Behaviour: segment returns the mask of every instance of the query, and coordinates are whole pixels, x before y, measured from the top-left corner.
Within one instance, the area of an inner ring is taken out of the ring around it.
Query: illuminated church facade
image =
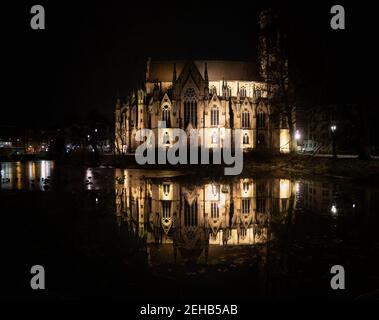
[[[143,87],[132,92],[124,103],[118,100],[116,106],[115,143],[117,152],[122,154],[135,151],[140,142],[135,139],[138,129],[152,129],[156,140],[155,145],[161,144],[168,148],[174,144],[177,138],[172,133],[173,128],[181,128],[189,134],[190,129],[203,129],[203,136],[198,143],[209,148],[219,147],[223,148],[225,139],[225,129],[231,129],[232,146],[237,141],[235,135],[239,133],[240,147],[245,150],[250,150],[256,148],[268,148],[284,152],[289,152],[289,129],[280,127],[280,123],[271,121],[273,112],[269,103],[269,88],[260,78],[253,63],[240,61],[154,61],[148,59],[146,67],[146,80]],[[159,121],[165,121],[165,130],[158,130]]]

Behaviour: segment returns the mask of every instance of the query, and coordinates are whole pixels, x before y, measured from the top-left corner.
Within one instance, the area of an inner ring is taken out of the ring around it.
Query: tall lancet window
[[[264,129],[266,126],[266,120],[265,113],[263,111],[259,111],[257,115],[257,128],[260,129]]]
[[[197,97],[195,92],[193,88],[188,88],[190,89],[187,89],[184,95],[184,128],[186,128],[191,122],[193,127],[197,127]]]
[[[227,89],[227,97],[231,97],[232,95],[232,90],[230,86],[228,86]]]
[[[244,112],[243,110],[242,117],[242,128],[250,128],[250,114],[246,109]]]
[[[171,126],[170,111],[167,105],[163,107],[162,114],[162,121],[165,121],[166,123],[165,122],[166,128],[172,127]]]
[[[243,87],[241,87],[240,92],[240,96],[244,98],[245,96],[246,98],[246,89],[243,85]]]
[[[198,226],[197,204],[195,200],[192,204],[190,204],[186,201],[185,200],[184,207],[184,222],[185,226]]]
[[[243,136],[243,144],[249,144],[249,137],[247,133],[246,132]]]
[[[211,126],[218,126],[219,124],[219,111],[217,107],[218,106],[216,106],[211,109]]]

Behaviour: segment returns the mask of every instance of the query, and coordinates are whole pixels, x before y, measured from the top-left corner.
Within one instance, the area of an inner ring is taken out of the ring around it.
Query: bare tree
[[[125,131],[126,133],[126,126],[125,122],[126,122],[125,116],[126,115],[121,112],[121,104],[120,99],[117,99],[116,105],[115,126],[115,130],[114,149],[116,154],[120,155],[124,154],[124,150],[123,146],[127,144]]]
[[[283,32],[278,13],[271,10],[261,11],[260,18],[260,24],[259,51],[260,73],[268,87],[268,97],[273,117],[279,121],[278,125],[289,129],[290,141],[290,151],[296,151],[295,129],[296,131],[296,118],[295,114],[296,110],[295,95],[294,86],[290,79],[289,75],[288,60],[286,50],[286,38]]]

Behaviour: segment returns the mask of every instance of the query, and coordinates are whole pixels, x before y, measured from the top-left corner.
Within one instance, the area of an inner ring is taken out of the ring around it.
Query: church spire
[[[208,75],[207,64],[205,61],[205,65],[204,78],[206,82],[210,81],[208,79]]]
[[[119,97],[117,95],[116,102],[116,108],[117,110],[121,109],[121,101]]]

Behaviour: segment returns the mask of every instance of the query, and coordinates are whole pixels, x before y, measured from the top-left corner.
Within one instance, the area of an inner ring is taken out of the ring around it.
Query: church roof
[[[205,63],[207,63],[208,77],[210,81],[218,81],[223,79],[228,80],[253,81],[259,81],[260,79],[257,66],[253,62],[239,61],[211,60],[195,60],[194,63],[204,78]],[[146,75],[146,80],[152,82],[154,81],[171,82],[173,77],[173,65],[176,64],[176,72],[178,78],[186,63],[186,61],[182,60],[177,61],[173,60],[169,61],[157,61],[151,60]]]

